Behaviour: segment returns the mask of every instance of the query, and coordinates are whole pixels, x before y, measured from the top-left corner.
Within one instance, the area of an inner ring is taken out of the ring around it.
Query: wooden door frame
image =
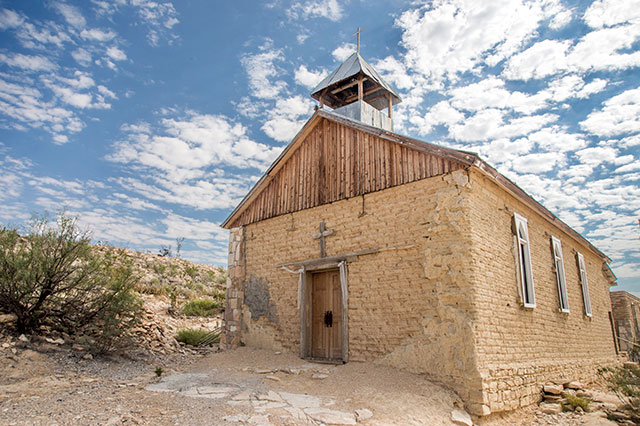
[[[307,267],[302,274],[301,286],[300,331],[300,358],[311,358],[311,343],[312,335],[311,331],[312,295],[312,273],[327,272],[334,270],[338,270],[340,278],[342,310],[342,350],[341,359],[343,363],[348,362],[348,344],[349,340],[348,335],[348,281],[347,264],[346,260],[343,260],[316,266]],[[341,270],[341,264],[344,264],[344,274]]]

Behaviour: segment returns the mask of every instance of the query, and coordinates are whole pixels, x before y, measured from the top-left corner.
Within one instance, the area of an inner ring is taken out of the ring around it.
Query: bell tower
[[[311,97],[319,101],[320,107],[327,106],[333,109],[333,112],[381,129],[392,131],[393,106],[401,102],[401,98],[391,86],[383,80],[381,76],[360,55],[359,48],[360,28],[358,28],[358,49],[334,71],[330,74],[313,90]]]

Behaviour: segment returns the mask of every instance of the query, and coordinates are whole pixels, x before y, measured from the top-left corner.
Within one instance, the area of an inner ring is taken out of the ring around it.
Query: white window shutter
[[[580,278],[582,288],[584,304],[585,315],[591,318],[592,314],[589,292],[585,261],[583,256],[581,253],[577,253]]]

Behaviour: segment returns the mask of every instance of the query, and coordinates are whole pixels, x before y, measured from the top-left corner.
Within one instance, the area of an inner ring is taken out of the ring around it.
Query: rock
[[[623,367],[626,368],[630,368],[637,367],[638,365],[638,363],[630,361],[627,361],[623,363]]]
[[[269,374],[274,373],[278,371],[277,369],[271,369],[257,368],[253,371],[257,374]]]
[[[557,395],[561,395],[564,390],[564,385],[546,384],[543,388],[544,392],[550,394]]]
[[[17,316],[14,314],[4,314],[0,315],[0,324],[8,323],[12,323],[17,321]]]
[[[581,407],[577,407],[575,410],[575,412],[579,414],[583,414],[584,412],[584,411]]]
[[[356,425],[356,419],[354,414],[350,413],[327,409],[325,408],[304,408],[304,413],[312,419],[319,422],[329,425]]]
[[[72,347],[73,350],[75,351],[82,352],[86,350],[84,347],[76,344],[75,343]]]
[[[546,414],[557,414],[561,412],[562,412],[562,408],[560,404],[554,403],[544,403],[544,402],[539,404],[540,411],[541,411]]]
[[[569,389],[580,390],[584,389],[585,385],[580,382],[576,381],[573,381],[569,383],[564,386]]]
[[[277,355],[281,355],[282,352],[281,351],[277,351],[273,354]]]
[[[564,398],[560,395],[545,394],[544,396],[544,400],[547,401],[556,402],[561,400]]]
[[[356,417],[357,421],[362,421],[367,420],[373,417],[373,412],[368,409],[365,408],[361,409],[356,409],[355,412]]]
[[[252,392],[248,391],[244,391],[232,397],[232,400],[235,401],[247,401],[251,400],[252,396],[254,395]]]
[[[567,378],[557,378],[553,380],[552,379],[553,384],[565,386],[572,381],[571,379]]]
[[[281,392],[280,395],[288,404],[295,408],[301,409],[302,408],[315,408],[320,407],[321,402],[319,398],[309,395],[301,394],[296,394]]]
[[[284,402],[283,398],[276,392],[274,391],[270,391],[266,394],[259,395],[258,394],[257,399],[263,401],[280,402]]]
[[[91,360],[93,359],[93,355],[89,353],[88,353],[83,356],[83,359],[87,360]]]
[[[227,416],[222,419],[226,422],[240,422],[244,423],[248,421],[250,417],[246,414],[238,414],[240,415]]]
[[[29,338],[23,334],[21,334],[18,338],[18,339],[20,342],[29,343]]]
[[[464,426],[473,426],[473,422],[470,416],[466,411],[456,408],[451,413],[451,420],[454,424]]]
[[[320,380],[325,379],[329,377],[327,374],[317,373],[313,373],[311,377],[313,379]]]
[[[597,413],[588,413],[584,415],[581,419],[584,426],[617,426],[617,423],[607,419],[606,413],[599,412]]]
[[[289,367],[279,370],[285,373],[294,375],[298,375],[300,374],[302,370],[297,368]]]
[[[268,375],[263,378],[274,381],[281,381],[281,379],[279,377],[271,375]]]
[[[63,345],[65,342],[65,340],[61,338],[54,339],[48,338],[43,339],[48,343],[58,345]]]

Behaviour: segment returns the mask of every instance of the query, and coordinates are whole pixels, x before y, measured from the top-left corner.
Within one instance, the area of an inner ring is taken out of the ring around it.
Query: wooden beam
[[[345,99],[345,103],[349,103],[355,101],[356,99],[363,100],[365,97],[374,93],[381,90],[384,91],[384,88],[377,86],[379,87],[374,87],[364,92],[361,97],[359,92],[358,95],[352,95]]]
[[[358,80],[358,100],[361,101],[362,101],[363,97],[363,79],[360,77]],[[346,103],[350,102],[347,100],[345,100]]]
[[[321,269],[332,267],[337,267],[340,262],[343,261],[351,262],[357,260],[358,256],[377,253],[381,249],[375,248],[377,249],[372,249],[326,257],[322,258],[317,258],[290,262],[282,264],[276,265],[279,268],[293,266],[304,266],[306,271]]]
[[[357,79],[353,81],[337,88],[331,91],[331,93],[335,94],[336,93],[347,89],[359,83]],[[363,82],[368,80],[368,78],[367,77],[363,77],[362,80]]]
[[[391,120],[392,118],[392,112],[393,102],[391,93],[387,93],[388,99],[388,116]]]

